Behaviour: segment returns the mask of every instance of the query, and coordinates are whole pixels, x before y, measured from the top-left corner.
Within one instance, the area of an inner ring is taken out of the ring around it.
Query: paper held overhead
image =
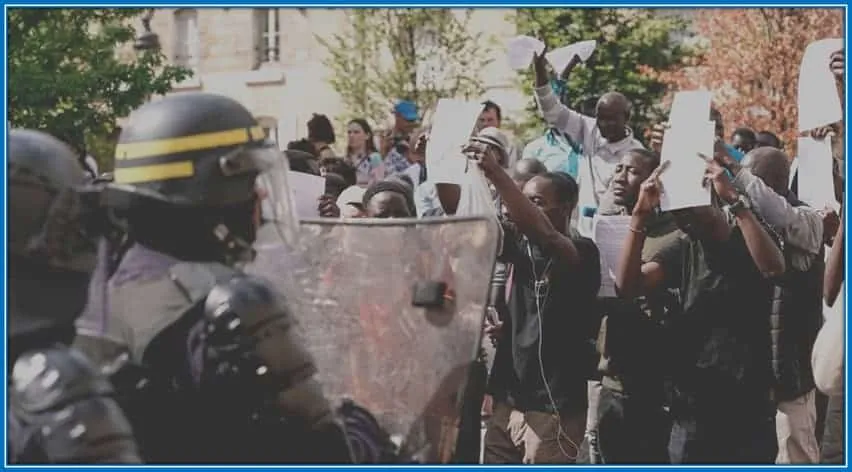
[[[663,188],[661,198],[661,210],[664,211],[710,205],[711,201],[710,189],[703,185],[706,164],[698,155],[712,156],[715,136],[715,123],[709,120],[712,97],[711,92],[704,90],[677,92],[673,101],[669,119],[671,127],[665,131],[661,156],[661,162],[670,161],[669,167],[660,177]]]
[[[712,100],[712,92],[705,90],[697,90],[676,93],[673,100],[669,116],[669,121],[671,127],[675,127],[680,123],[693,123],[704,122],[710,118],[710,111]]]
[[[832,167],[831,137],[819,140],[808,137],[799,137],[798,142],[797,170],[798,174],[798,197],[813,208],[820,209],[827,207],[837,210],[838,207],[834,193],[834,185]]]
[[[812,42],[806,49],[801,63],[798,87],[798,101],[799,131],[804,132],[839,122],[842,118],[842,111],[840,99],[834,77],[829,67],[831,54],[843,48],[843,38],[832,38]]]
[[[545,44],[541,41],[535,38],[528,36],[518,36],[508,40],[506,44],[509,64],[512,69],[517,70],[522,70],[528,68],[536,54],[541,54],[545,48]]]
[[[433,123],[426,152],[426,165],[429,172],[429,179],[435,183],[461,184],[467,165],[467,161],[461,152],[463,146],[467,143],[471,136],[483,107],[481,103],[450,99],[440,99],[438,103],[432,121]]]
[[[689,126],[673,127],[665,131],[661,158],[661,162],[670,161],[669,168],[661,174],[660,179],[663,188],[661,198],[660,210],[667,211],[711,205],[711,193],[710,188],[704,185],[704,176],[707,166],[705,162],[699,155],[712,156],[715,136],[715,123],[705,119],[703,123],[690,122]]]
[[[579,57],[579,60],[584,63],[590,58],[596,47],[596,40],[588,40],[571,44],[554,50],[547,53],[545,57],[559,76],[562,74],[575,56]]]

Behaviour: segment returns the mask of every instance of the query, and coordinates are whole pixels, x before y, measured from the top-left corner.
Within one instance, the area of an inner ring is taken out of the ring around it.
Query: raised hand
[[[726,167],[720,163],[718,158],[714,155],[712,158],[701,154],[697,155],[706,162],[707,166],[705,173],[705,181],[710,182],[713,186],[716,193],[723,201],[729,204],[733,203],[739,198],[739,194],[734,187],[728,175]]]
[[[645,181],[641,184],[638,198],[633,210],[633,214],[637,216],[644,217],[651,215],[660,204],[660,200],[663,189],[660,179],[660,175],[669,167],[670,161],[665,161],[653,171]]]

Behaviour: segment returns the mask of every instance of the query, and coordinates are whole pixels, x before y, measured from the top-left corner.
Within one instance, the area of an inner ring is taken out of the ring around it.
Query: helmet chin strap
[[[213,230],[216,237],[223,245],[225,249],[224,253],[226,265],[233,266],[249,262],[254,259],[256,252],[251,244],[233,233],[225,224],[220,223]]]

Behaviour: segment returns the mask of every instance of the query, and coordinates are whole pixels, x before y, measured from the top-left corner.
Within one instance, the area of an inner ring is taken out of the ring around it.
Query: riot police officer
[[[8,164],[8,219],[9,361],[12,375],[9,381],[9,462],[34,464],[59,463],[141,463],[130,425],[115,399],[111,383],[81,353],[69,347],[74,337],[74,321],[82,313],[86,303],[87,286],[95,263],[95,243],[90,208],[84,205],[82,188],[86,177],[73,151],[63,143],[49,135],[30,130],[12,129],[9,133]]]
[[[348,463],[354,460],[342,420],[322,392],[311,356],[297,336],[287,305],[265,282],[244,274],[239,265],[250,260],[261,208],[255,180],[262,174],[267,202],[279,221],[290,219],[286,188],[287,160],[241,103],[208,92],[172,95],[146,105],[133,113],[118,140],[113,179],[104,192],[105,203],[123,217],[130,245],[104,285],[92,290],[103,294],[77,326],[82,347],[104,364],[123,365],[114,375],[147,462],[264,463],[313,462]]]

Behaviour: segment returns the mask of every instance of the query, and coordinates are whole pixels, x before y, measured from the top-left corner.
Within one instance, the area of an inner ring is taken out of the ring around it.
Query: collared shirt
[[[536,94],[540,109],[546,122],[551,126],[564,133],[574,142],[580,145],[583,151],[583,157],[580,162],[578,183],[580,190],[578,207],[581,213],[578,228],[581,234],[587,237],[591,235],[592,214],[585,216],[583,208],[597,209],[613,178],[616,167],[625,153],[633,149],[644,149],[642,143],[637,140],[629,129],[626,137],[617,142],[611,143],[602,136],[594,118],[578,113],[559,102],[550,85],[536,88]]]
[[[411,164],[406,157],[401,154],[395,148],[390,150],[384,160],[384,164],[388,175],[399,173],[403,173]]]

